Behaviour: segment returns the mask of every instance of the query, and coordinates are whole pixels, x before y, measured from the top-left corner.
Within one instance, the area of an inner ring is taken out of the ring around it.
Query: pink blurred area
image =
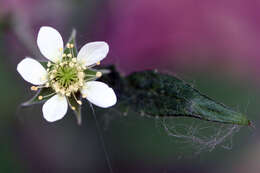
[[[96,35],[91,38],[102,39],[108,41],[110,45],[110,62],[118,64],[121,70],[127,73],[138,70],[149,69],[166,69],[174,72],[185,71],[219,71],[231,72],[236,75],[245,75],[249,77],[255,78],[255,74],[259,74],[260,56],[259,12],[260,2],[256,0],[230,0],[210,1],[204,0],[200,1],[190,0],[186,1],[180,0],[134,0],[128,1],[115,0],[104,2],[95,13],[96,18],[94,23],[96,27],[92,33],[86,33],[86,35]],[[63,1],[54,1],[48,0],[44,1],[36,0],[1,0],[1,11],[13,12],[20,18],[28,22],[31,27],[38,27],[42,24],[48,24],[62,28],[62,24],[75,19],[67,18],[69,16],[76,16],[81,25],[89,21],[84,20],[90,13],[86,10],[85,14],[81,12],[77,15],[78,11],[74,7],[73,2]],[[86,32],[89,25],[85,24]]]
[[[18,21],[15,22],[19,22],[28,23],[33,27],[34,27],[41,24],[46,22],[56,24],[61,24],[61,22],[64,22],[64,19],[69,12],[70,12],[68,6],[66,6],[66,0],[62,1],[63,0],[43,0],[45,1],[39,0],[0,0],[0,15],[7,15],[7,14],[15,16]]]
[[[115,58],[121,69],[127,72],[149,68],[166,68],[174,71],[179,69],[204,71],[209,70],[221,71],[225,70],[247,75],[259,73],[260,57],[260,51],[259,47],[260,43],[260,26],[259,22],[260,14],[259,12],[260,2],[256,0],[228,0],[212,1],[204,0],[200,1],[166,0],[137,0],[127,1],[115,0],[111,2],[109,10],[106,15],[110,17],[105,17],[102,28],[106,30],[107,38],[111,43],[111,56]]]

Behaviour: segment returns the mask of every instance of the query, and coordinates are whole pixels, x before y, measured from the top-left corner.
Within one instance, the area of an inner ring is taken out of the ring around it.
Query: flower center
[[[67,65],[63,66],[58,67],[56,75],[56,79],[55,79],[61,86],[66,87],[67,87],[76,82],[79,80],[78,75],[78,70],[74,67],[72,67],[72,68]]]
[[[84,71],[85,67],[82,64],[78,63],[76,59],[75,58],[67,60],[64,60],[55,64],[50,65],[49,69],[48,76],[49,81],[47,85],[49,85],[54,89],[56,93],[63,95],[70,96],[71,94],[76,92],[83,87],[85,74],[84,75]]]

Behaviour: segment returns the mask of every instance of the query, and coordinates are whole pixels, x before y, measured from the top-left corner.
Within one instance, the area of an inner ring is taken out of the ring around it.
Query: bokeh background
[[[22,80],[16,70],[16,64],[27,55],[39,60],[44,59],[38,50],[36,44],[36,38],[39,28],[44,25],[49,25],[60,31],[65,41],[69,36],[72,28],[77,29],[77,43],[80,48],[85,42],[104,40],[110,44],[110,52],[103,64],[115,64],[122,74],[126,75],[134,71],[153,69],[174,74],[190,82],[204,93],[246,114],[254,122],[256,129],[244,127],[229,140],[232,145],[232,149],[223,148],[221,143],[213,150],[204,150],[196,154],[200,147],[190,141],[184,141],[170,136],[162,129],[159,121],[142,117],[131,113],[127,116],[123,116],[113,111],[109,111],[104,115],[99,115],[99,109],[95,107],[113,169],[115,173],[175,173],[214,173],[225,172],[238,173],[242,172],[255,173],[260,173],[260,152],[259,127],[260,65],[260,1],[254,0],[110,0],[0,0],[0,131],[0,172],[8,173],[17,172],[26,173],[35,172],[44,173],[61,172],[65,173],[76,172],[109,172],[108,167],[92,113],[87,105],[83,110],[83,125],[78,127],[74,116],[70,111],[63,120],[53,123],[48,123],[43,119],[40,105],[24,109],[19,108],[19,104],[32,96],[29,84]],[[184,119],[181,123],[187,125],[196,121]]]

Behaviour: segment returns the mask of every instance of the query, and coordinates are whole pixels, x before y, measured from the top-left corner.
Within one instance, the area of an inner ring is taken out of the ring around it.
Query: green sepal
[[[116,108],[120,111],[128,110],[129,108],[137,112],[141,115],[146,115],[152,117],[163,117],[170,118],[178,116],[197,118],[208,121],[240,125],[251,125],[250,121],[246,117],[246,116],[214,100],[203,94],[184,81],[173,76],[152,71],[146,71],[134,73],[126,77],[121,77],[117,71],[112,66],[111,73],[100,79],[109,84],[117,93],[118,101]]]
[[[99,78],[99,77],[96,76],[97,72],[101,72],[103,76],[104,75],[108,74],[112,71],[105,69],[96,69],[88,68],[84,70],[85,78],[83,78],[87,81],[95,80]]]
[[[97,70],[95,69],[88,68],[84,70],[85,75],[87,75],[96,76]]]
[[[85,75],[97,76],[96,75],[97,72],[101,72],[103,74],[109,74],[111,71],[108,69],[97,68],[99,67],[96,68],[98,69],[88,68],[84,70]]]
[[[27,101],[21,104],[21,106],[26,107],[26,106],[30,106],[35,104],[39,104],[44,102],[53,96],[54,91],[50,88],[41,88],[43,89],[39,89],[34,97]],[[40,100],[39,101],[38,96],[43,96],[42,100]]]
[[[76,57],[77,57],[77,53],[76,40],[76,31],[77,30],[73,29],[70,37],[67,43],[64,48],[64,54],[68,54],[71,53],[69,48],[67,48],[67,44],[70,43],[68,44],[73,44],[74,46],[72,49],[73,56]]]
[[[39,62],[46,70],[48,68],[47,64],[49,63],[45,61],[39,61]]]
[[[83,99],[81,97],[80,91],[79,93],[78,91],[75,95],[75,96],[77,99],[76,101],[76,99],[75,100],[74,96],[67,97],[67,100],[70,106],[70,107],[74,113],[76,117],[78,125],[81,125],[82,121],[81,114],[81,105],[77,103],[77,101],[78,99],[79,100]],[[74,111],[72,108],[73,106],[75,109]]]
[[[85,81],[90,81],[95,80],[98,78],[96,76],[97,70],[89,68],[88,68],[84,70],[85,78],[84,76]]]

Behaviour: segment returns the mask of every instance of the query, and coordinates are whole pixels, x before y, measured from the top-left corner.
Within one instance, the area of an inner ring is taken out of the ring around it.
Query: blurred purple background
[[[15,110],[19,103],[30,97],[29,87],[16,72],[16,64],[26,56],[31,56],[37,59],[43,59],[36,46],[36,38],[39,28],[44,25],[49,25],[58,29],[62,34],[64,40],[69,37],[72,27],[77,29],[77,40],[79,49],[86,42],[102,40],[107,41],[110,46],[110,52],[104,64],[115,64],[123,74],[146,69],[154,69],[175,74],[193,82],[196,88],[224,103],[234,107],[247,114],[257,125],[259,121],[259,102],[260,46],[260,1],[254,0],[214,0],[210,1],[174,0],[133,0],[129,1],[115,0],[108,1],[104,0],[44,0],[0,0],[0,76],[2,81],[0,89],[2,97],[1,104],[0,134],[2,138],[0,143],[0,172],[109,172],[92,116],[88,114],[88,108],[86,108],[82,127],[78,127],[72,114],[67,115],[65,119],[53,124],[46,123],[41,116],[41,105],[23,110]],[[243,172],[256,173],[260,172],[260,144],[258,130],[243,128],[235,137],[232,150],[216,149],[212,152],[205,152],[196,157],[174,138],[170,138],[157,127],[155,121],[133,116],[123,118],[113,113],[108,113],[107,117],[100,118],[102,128],[107,126],[104,132],[105,139],[115,172],[135,172],[164,173],[173,172],[194,173],[207,172],[211,173],[220,172]]]

